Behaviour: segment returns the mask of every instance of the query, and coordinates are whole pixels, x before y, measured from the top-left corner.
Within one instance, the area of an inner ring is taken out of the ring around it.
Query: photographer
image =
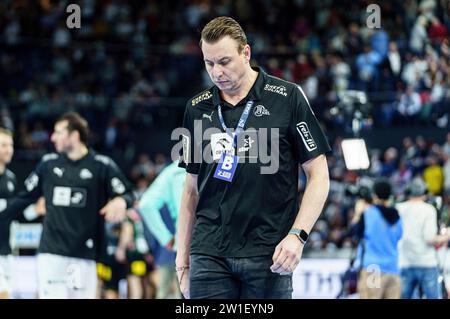
[[[361,299],[396,299],[400,298],[400,281],[398,263],[398,254],[397,245],[402,235],[402,226],[399,214],[395,208],[389,207],[389,199],[391,195],[392,188],[387,179],[380,179],[374,182],[373,190],[374,194],[373,199],[373,204],[369,204],[366,200],[362,199],[357,201],[355,208],[355,215],[352,221],[352,227],[353,231],[361,240],[358,249],[358,258],[361,262],[361,271],[359,277],[357,290]]]
[[[437,218],[437,212],[434,206],[425,202],[427,190],[427,186],[421,178],[416,178],[412,182],[409,188],[409,199],[402,203],[396,205],[402,219],[404,232],[399,244],[399,262],[401,270],[402,299],[411,299],[416,288],[420,288],[424,295],[428,299],[437,299],[441,297],[438,281],[439,276],[437,255],[432,240],[436,236],[438,231]]]

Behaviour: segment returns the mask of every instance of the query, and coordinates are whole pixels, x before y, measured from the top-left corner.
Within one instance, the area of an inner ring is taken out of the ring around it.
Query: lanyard
[[[254,101],[251,100],[247,102],[239,121],[236,130],[235,128],[235,133],[233,141],[233,147],[235,148],[237,144],[238,137],[242,132],[244,129],[244,127],[250,113],[250,111],[253,105]],[[219,103],[218,108],[218,115],[220,123],[225,132],[230,136],[233,137],[233,136],[230,130],[225,124],[221,109],[221,105]]]

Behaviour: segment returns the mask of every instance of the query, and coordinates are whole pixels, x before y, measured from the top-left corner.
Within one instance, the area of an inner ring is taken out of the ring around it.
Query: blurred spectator
[[[447,155],[445,163],[443,167],[444,183],[444,195],[448,197],[449,195],[450,197],[450,156],[448,155]]]
[[[390,147],[385,151],[383,160],[382,167],[380,174],[382,176],[390,177],[396,170],[397,169],[398,153],[397,149],[393,147]]]
[[[389,36],[387,32],[383,29],[377,29],[373,34],[371,38],[371,46],[376,53],[378,53],[382,61],[386,56],[387,56],[389,48]]]
[[[406,91],[401,97],[397,109],[399,113],[402,117],[402,120],[406,120],[409,123],[417,123],[419,119],[419,115],[421,110],[422,104],[420,96],[417,92],[415,92],[412,86],[409,86]]]
[[[155,164],[151,161],[149,156],[146,154],[143,154],[139,155],[137,164],[133,167],[131,172],[131,176],[133,180],[138,180],[140,177],[145,178],[149,180],[153,180],[158,173],[156,169]]]
[[[441,23],[437,17],[433,16],[431,19],[431,24],[428,31],[429,37],[433,45],[437,45],[441,44],[444,40],[448,39],[448,31],[444,24]]]
[[[444,181],[443,169],[439,164],[437,157],[433,155],[434,156],[429,156],[426,160],[426,166],[423,173],[423,177],[428,189],[431,194],[436,195],[441,195],[442,193]]]
[[[358,257],[362,268],[358,282],[358,292],[361,299],[399,299],[401,291],[398,262],[398,252],[397,245],[402,235],[402,224],[398,211],[394,208],[389,206],[389,197],[391,196],[392,188],[389,182],[384,179],[380,179],[375,182],[373,189],[374,191],[374,205],[363,206],[355,212],[354,222],[357,236],[362,239],[358,251]]]
[[[49,141],[49,133],[45,128],[43,122],[39,121],[37,122],[36,122],[33,129],[31,133],[31,139],[33,143],[37,148],[42,149],[46,149]]]
[[[156,174],[159,174],[164,168],[167,164],[167,160],[164,154],[160,153],[157,153],[155,157],[155,170]]]
[[[343,57],[340,53],[332,54],[331,61],[331,67],[330,72],[333,77],[333,89],[338,92],[347,90],[349,87],[349,79],[351,74],[351,70],[348,64],[343,61]]]
[[[414,53],[419,55],[422,54],[426,43],[428,42],[428,36],[426,28],[427,28],[427,20],[425,16],[421,15],[417,19],[411,31],[410,36],[409,46],[410,48]]]
[[[392,74],[396,80],[396,83],[399,78],[402,67],[402,63],[400,54],[398,50],[398,47],[396,43],[396,42],[391,41],[389,45],[388,59],[389,63],[390,70]]]
[[[26,122],[21,122],[18,131],[18,143],[17,147],[20,149],[25,149],[30,150],[35,149],[35,144],[33,140],[29,131],[29,128]]]
[[[407,62],[404,67],[401,76],[402,79],[408,87],[417,88],[422,77],[428,69],[428,66],[425,60],[420,58],[416,56],[412,56],[408,55],[406,59]]]
[[[403,236],[399,243],[399,262],[401,270],[402,299],[411,299],[416,289],[420,287],[422,292],[427,299],[436,299],[440,298],[440,288],[438,282],[438,274],[439,276],[437,255],[431,241],[438,234],[437,219],[437,211],[432,205],[425,202],[427,190],[427,187],[421,178],[416,178],[411,184],[409,188],[410,198],[405,202],[397,204],[396,206],[402,219],[403,231]]]
[[[450,156],[450,131],[448,134],[447,132],[446,140],[442,147],[443,153],[447,155],[448,156]]]
[[[399,166],[398,170],[393,173],[391,178],[393,186],[394,192],[397,196],[403,195],[413,176],[412,171],[408,166],[406,162],[402,160],[399,165]]]
[[[117,126],[118,121],[117,118],[111,118],[106,129],[105,134],[105,139],[104,141],[105,149],[109,151],[113,150],[116,144],[117,136],[118,133]]]
[[[356,63],[359,80],[359,89],[366,91],[373,91],[377,89],[377,85],[378,77],[379,76],[377,67],[382,62],[382,57],[376,51],[372,51],[370,47],[366,45],[364,48],[364,52],[358,55],[356,59]]]

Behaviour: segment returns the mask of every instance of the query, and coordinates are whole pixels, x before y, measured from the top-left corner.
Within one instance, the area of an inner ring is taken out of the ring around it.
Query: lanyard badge
[[[214,174],[214,177],[231,183],[238,163],[239,157],[234,155],[234,151],[237,145],[239,135],[243,132],[245,124],[247,120],[254,102],[252,101],[248,101],[238,123],[237,127],[234,134],[232,134],[229,128],[225,124],[221,110],[221,105],[218,106],[218,116],[222,127],[231,139],[232,141],[232,151],[222,152],[221,156]]]

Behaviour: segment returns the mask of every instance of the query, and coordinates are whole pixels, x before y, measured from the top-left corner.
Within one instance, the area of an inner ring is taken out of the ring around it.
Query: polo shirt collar
[[[267,81],[267,74],[262,68],[258,67],[253,67],[252,69],[258,72],[258,75],[256,80],[246,97],[242,100],[245,102],[249,100],[258,101],[261,99],[261,95],[264,88],[264,86]],[[212,91],[214,107],[216,107],[220,104],[223,103],[222,99],[220,96],[220,91],[218,87],[214,86]]]

